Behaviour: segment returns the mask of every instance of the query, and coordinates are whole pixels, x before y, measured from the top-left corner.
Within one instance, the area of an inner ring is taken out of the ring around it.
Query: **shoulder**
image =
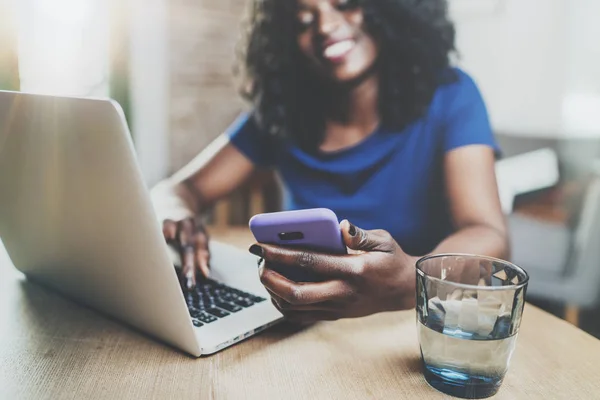
[[[474,96],[480,97],[480,91],[476,82],[467,72],[459,68],[449,68],[443,72],[440,85],[435,94],[435,100],[442,101],[455,101],[459,97],[465,97],[470,98]]]
[[[446,152],[464,146],[477,144],[492,147],[497,153],[499,149],[496,143],[485,103],[477,85],[472,77],[461,69],[453,68],[448,71],[448,76],[453,79],[446,79],[439,87],[434,100],[430,109],[430,113],[439,124],[440,139]]]
[[[225,132],[228,137],[232,140],[240,138],[244,138],[261,142],[263,144],[273,142],[275,142],[274,138],[265,131],[261,126],[256,116],[251,110],[247,112],[242,112],[227,128]]]
[[[440,85],[436,91],[432,100],[430,109],[430,113],[440,118],[446,117],[469,107],[476,106],[479,108],[485,107],[484,101],[479,88],[474,79],[466,72],[459,68],[449,68],[443,72]]]
[[[275,162],[273,154],[279,144],[261,128],[253,113],[250,112],[241,114],[227,129],[226,132],[230,142],[234,146],[251,160],[255,165],[264,166],[270,166]]]
[[[252,112],[242,112],[229,126],[226,133],[230,136],[234,136],[242,132],[255,134],[259,132],[260,130],[257,123],[255,118]]]

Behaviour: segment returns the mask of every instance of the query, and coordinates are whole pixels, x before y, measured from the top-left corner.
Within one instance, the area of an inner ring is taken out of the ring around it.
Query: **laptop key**
[[[234,303],[238,305],[246,308],[251,306],[255,303],[253,301],[248,298],[242,298],[238,297],[233,300]]]
[[[196,318],[202,314],[201,311],[195,308],[189,308],[189,312],[191,317]]]
[[[200,313],[200,314],[197,318],[197,319],[206,324],[211,323],[218,320],[217,319],[217,318],[209,314],[205,313]]]
[[[242,310],[243,308],[238,305],[226,302],[217,302],[214,304],[218,307],[231,312],[238,312]]]
[[[194,319],[192,321],[194,326],[197,327],[202,327],[204,324],[198,320]]]
[[[202,304],[203,304],[209,308],[214,304],[214,303],[215,302],[208,298],[202,298]]]
[[[231,292],[236,295],[243,297],[247,297],[248,295],[248,293],[246,293],[240,290],[236,289],[231,289]]]
[[[191,314],[193,309],[194,315],[190,314],[194,318],[198,318],[198,315],[202,314],[210,318],[222,318],[232,313],[238,312],[255,304],[267,300],[261,297],[256,296],[238,289],[235,289],[221,283],[211,280],[205,280],[198,283],[195,290],[185,296]],[[211,323],[205,321],[200,319],[204,323]]]
[[[222,318],[227,316],[230,315],[229,313],[218,308],[213,307],[206,310],[208,313],[219,318]]]

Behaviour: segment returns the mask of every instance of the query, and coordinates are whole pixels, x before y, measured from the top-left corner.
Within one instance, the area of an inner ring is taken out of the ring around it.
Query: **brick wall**
[[[183,166],[226,128],[244,107],[238,95],[233,80],[232,68],[235,58],[235,50],[240,34],[240,23],[245,11],[247,0],[171,0],[170,5],[170,51],[171,73],[170,95],[171,119],[170,124],[172,137],[170,143],[171,173]]]
[[[218,135],[222,133],[246,106],[239,96],[234,82],[233,69],[235,58],[235,50],[240,37],[241,20],[245,15],[247,0],[170,0],[170,67],[171,71],[170,94],[171,105],[170,130],[171,135],[170,146],[171,173],[180,168],[195,156]],[[277,211],[280,207],[280,192],[277,184],[268,173],[258,173],[246,186],[236,191],[229,197],[230,205],[227,219],[230,224],[246,225],[249,218],[257,211]],[[258,189],[263,197],[262,210],[257,210],[252,206],[251,197]]]

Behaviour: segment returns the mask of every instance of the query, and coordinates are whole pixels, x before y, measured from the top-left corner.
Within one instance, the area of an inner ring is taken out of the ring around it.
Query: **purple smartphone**
[[[272,244],[289,247],[296,247],[329,254],[346,254],[346,247],[343,241],[337,217],[333,211],[323,208],[281,212],[255,215],[249,222],[250,228],[256,240],[260,243]],[[280,265],[276,265],[272,268],[295,282],[309,282],[320,281],[319,277],[309,271],[303,271],[297,268]]]

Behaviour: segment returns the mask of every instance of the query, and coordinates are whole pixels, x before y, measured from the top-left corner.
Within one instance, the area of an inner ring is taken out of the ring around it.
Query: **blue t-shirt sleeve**
[[[472,78],[462,71],[457,69],[456,71],[458,79],[457,81],[449,85],[445,107],[446,111],[446,115],[444,127],[444,153],[457,148],[469,145],[486,145],[494,149],[496,154],[500,155],[500,149],[494,137],[485,103],[479,90]]]
[[[273,166],[275,151],[273,141],[265,135],[263,135],[251,114],[243,114],[238,117],[234,123],[230,125],[226,132],[230,142],[256,166],[265,167]]]

